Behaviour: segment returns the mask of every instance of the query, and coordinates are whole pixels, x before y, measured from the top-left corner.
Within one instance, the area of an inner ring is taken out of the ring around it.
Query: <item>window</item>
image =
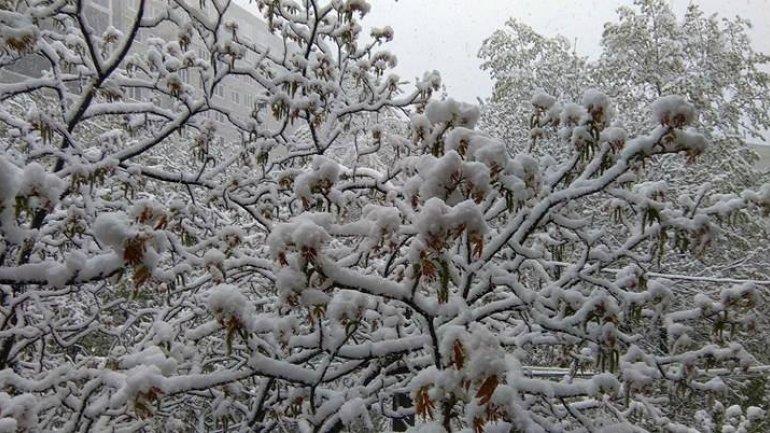
[[[253,108],[255,104],[255,96],[253,95],[248,95],[248,94],[244,96],[245,100],[245,105],[250,108]]]
[[[236,104],[240,104],[240,96],[238,92],[239,91],[233,91],[232,94],[232,99]]]
[[[143,89],[138,87],[127,87],[126,90],[126,96],[130,99],[140,101],[142,98]]]
[[[207,115],[211,120],[221,123],[224,123],[226,119],[226,116],[221,113],[222,112],[214,111],[209,111]]]

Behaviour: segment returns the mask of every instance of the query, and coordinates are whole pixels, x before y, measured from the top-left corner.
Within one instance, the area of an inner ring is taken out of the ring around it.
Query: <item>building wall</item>
[[[752,148],[760,155],[760,159],[756,165],[761,171],[766,173],[770,171],[770,144],[766,144],[751,144]]]
[[[262,89],[246,77],[229,76],[213,89],[203,89],[203,82],[197,74],[189,70],[181,70],[179,74],[182,81],[200,91],[211,92],[213,104],[228,112],[233,113],[242,120],[248,119],[257,104]],[[86,21],[96,35],[101,35],[111,26],[122,32],[126,33],[132,24],[138,8],[139,0],[84,0]],[[237,23],[238,38],[263,48],[269,48],[272,53],[280,55],[283,51],[283,41],[268,30],[267,24],[255,15],[233,2],[229,8],[223,21]],[[0,82],[16,82],[28,77],[40,77],[42,72],[50,68],[49,62],[39,57],[27,56],[11,66],[0,70]],[[152,29],[141,29],[130,54],[140,54],[147,47],[148,38],[159,38],[169,41],[178,39],[176,27],[169,25],[162,25]],[[222,113],[213,110],[199,115],[213,121],[217,127],[217,133],[227,140],[239,139],[241,135],[239,131],[229,124]],[[145,9],[144,18],[157,16],[165,11],[166,0],[148,0]],[[202,40],[192,40],[191,48],[201,57],[207,57],[209,53]],[[140,88],[124,89],[127,99],[139,100],[146,96]],[[205,1],[204,12],[214,15],[210,1]],[[256,61],[253,55],[247,55],[243,62]],[[261,119],[269,125],[275,121],[271,119]],[[222,32],[231,31],[222,28]]]
[[[246,120],[258,104],[260,94],[262,89],[246,77],[229,76],[213,89],[203,89],[203,83],[194,71],[182,70],[179,75],[185,83],[203,91],[211,91],[212,102],[224,111],[232,113],[241,121]],[[247,43],[252,43],[261,48],[268,48],[275,54],[284,52],[282,39],[272,34],[263,20],[235,3],[231,3],[223,19],[225,23],[237,23],[238,38]],[[109,24],[125,32],[133,22],[137,9],[139,0],[86,0],[94,9],[109,13]],[[228,123],[225,114],[212,110],[204,114],[198,115],[209,119],[215,123],[219,135],[228,140],[240,139],[241,132]],[[170,41],[177,39],[177,29],[170,26],[161,26],[153,29],[144,29],[140,32],[135,51],[140,53],[149,38],[155,37]],[[166,2],[161,0],[149,0],[145,10],[145,17],[154,17],[164,11]],[[196,51],[199,57],[207,57],[209,53],[202,40],[196,37],[192,42],[190,49]],[[204,1],[202,11],[211,17],[216,16],[210,1]],[[243,62],[256,61],[255,55],[247,55]],[[143,96],[139,93],[131,95],[137,100]],[[270,124],[273,119],[260,119]],[[221,32],[231,31],[223,28]],[[197,5],[197,1],[189,4]]]

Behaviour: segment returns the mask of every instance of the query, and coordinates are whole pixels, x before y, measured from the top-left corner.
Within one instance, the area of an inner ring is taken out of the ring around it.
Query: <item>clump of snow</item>
[[[151,226],[157,224],[160,219],[165,217],[166,213],[162,206],[154,200],[142,199],[141,200],[137,200],[129,210],[128,213],[135,221]]]
[[[267,241],[271,253],[274,257],[279,258],[281,254],[285,254],[290,248],[296,251],[311,250],[315,253],[319,252],[323,243],[329,239],[329,235],[327,230],[331,222],[329,214],[315,214],[306,212],[288,223],[278,224],[268,238]]]
[[[582,104],[595,124],[600,125],[607,125],[611,120],[613,113],[609,97],[603,93],[595,89],[589,89],[584,92],[582,99]]]
[[[472,201],[466,201],[459,204],[453,208],[448,206],[441,200],[437,198],[432,198],[426,202],[416,219],[415,226],[420,234],[425,239],[437,238],[442,239],[448,236],[449,232],[462,226],[470,233],[479,234],[484,234],[488,231],[483,215],[477,205]]]
[[[617,127],[608,127],[603,130],[600,135],[600,141],[610,143],[613,147],[617,149],[622,148],[625,143],[628,139],[627,132],[623,128]]]
[[[736,418],[742,416],[743,412],[741,407],[738,405],[733,405],[728,407],[725,411],[725,417],[728,418]]]
[[[478,323],[475,323],[470,326],[470,335],[468,339],[468,351],[470,355],[468,365],[468,377],[472,380],[479,380],[494,376],[503,376],[506,372],[506,361],[505,354],[501,347],[498,339],[487,329]]]
[[[445,224],[445,216],[449,211],[449,207],[441,200],[437,198],[432,198],[423,205],[415,225],[417,229],[423,237],[440,236],[448,229],[447,224]]]
[[[474,147],[472,154],[475,160],[484,164],[493,171],[498,171],[506,168],[510,159],[505,144],[499,141],[485,138],[479,139],[477,138],[474,143],[479,143],[479,145]]]
[[[422,79],[415,84],[415,85],[419,91],[427,94],[430,92],[440,89],[442,80],[439,72],[435,70],[430,72],[425,72]]]
[[[694,106],[688,102],[684,97],[677,95],[670,95],[659,98],[650,106],[653,113],[653,121],[664,126],[681,127],[691,124],[695,118],[696,114]]]
[[[276,288],[278,291],[281,301],[285,303],[290,303],[290,301],[297,298],[307,287],[306,278],[304,274],[289,267],[280,270],[276,276]]]
[[[398,232],[401,222],[401,214],[396,208],[369,204],[367,204],[362,211],[362,216],[364,220],[371,223],[368,230],[368,238],[364,245],[365,249],[371,249],[393,236]]]
[[[348,321],[353,322],[360,320],[363,316],[364,312],[369,306],[369,300],[366,295],[350,290],[341,290],[335,294],[328,306],[327,315],[329,318],[343,323]]]
[[[234,248],[244,243],[245,238],[245,234],[242,228],[238,226],[225,226],[218,232],[219,248],[224,251],[230,252]]]
[[[637,345],[631,345],[621,360],[621,372],[622,378],[626,385],[632,391],[640,391],[652,385],[656,380],[660,378],[660,372],[656,366],[648,361],[643,351]]]
[[[534,94],[531,100],[532,105],[538,109],[547,110],[553,107],[557,100],[556,98],[548,94],[542,89],[537,89]]]
[[[325,195],[329,194],[334,184],[338,181],[340,173],[340,166],[335,162],[323,156],[315,156],[311,165],[311,171],[303,173],[296,177],[294,184],[294,190],[296,195],[302,200],[306,207],[311,203],[313,194],[318,193]]]
[[[750,283],[744,284],[724,289],[720,294],[720,302],[725,309],[738,305],[746,307],[752,307],[757,305],[761,302],[761,297],[755,285]]]
[[[444,199],[451,205],[470,197],[483,197],[490,189],[490,175],[489,170],[484,164],[473,162],[464,162],[458,153],[452,150],[440,158],[427,157],[422,159],[419,171],[423,181],[419,188],[419,195],[426,199],[436,197]]]
[[[419,371],[410,381],[408,387],[413,394],[425,386],[433,385],[437,383],[438,378],[441,374],[434,365],[432,365]]]
[[[34,432],[38,424],[38,413],[40,406],[37,398],[30,394],[22,394],[12,396],[4,392],[0,392],[0,432],[16,433],[20,431]]]
[[[98,242],[112,249],[132,265],[142,264],[152,270],[160,260],[162,252],[168,247],[168,241],[162,230],[158,230],[135,223],[125,212],[107,212],[99,215],[94,222],[92,229]],[[126,255],[130,252],[130,256]]]
[[[340,421],[346,426],[350,427],[359,422],[361,422],[366,431],[373,431],[374,426],[368,412],[366,402],[359,397],[347,401],[340,407],[339,412]]]
[[[231,326],[245,326],[248,330],[253,320],[254,310],[252,305],[241,291],[237,287],[225,284],[221,284],[210,289],[208,293],[208,306],[213,316],[221,322]]]
[[[396,208],[367,204],[362,211],[362,216],[368,220],[374,222],[370,235],[375,236],[380,236],[387,233],[392,234],[397,231],[401,223],[401,214]]]
[[[18,193],[21,186],[21,180],[22,170],[12,163],[4,156],[0,155],[0,209],[9,206]]]
[[[447,216],[448,218],[447,222],[454,227],[462,226],[470,233],[476,235],[481,235],[486,234],[488,229],[486,222],[479,206],[472,200],[467,200],[454,206]]]
[[[116,393],[112,395],[111,404],[112,408],[119,408],[130,400],[134,399],[140,394],[151,393],[163,393],[164,376],[156,365],[139,365],[126,371],[125,380],[120,388]]]
[[[393,28],[389,26],[386,26],[381,28],[375,27],[371,29],[370,35],[375,39],[383,39],[386,41],[391,41],[394,36],[394,32]]]
[[[419,171],[426,173],[423,177],[424,181],[420,189],[420,195],[425,198],[437,197],[446,198],[447,192],[453,190],[453,183],[457,183],[461,174],[461,169],[463,162],[459,155],[453,151],[449,151],[442,157],[438,159],[434,159],[424,158],[422,162],[425,167],[430,162],[430,169],[424,168]]]
[[[445,151],[456,151],[460,156],[465,157],[468,149],[472,141],[478,133],[472,129],[461,127],[454,127],[447,134],[444,141]]]
[[[329,237],[326,231],[314,222],[309,220],[301,220],[294,228],[292,235],[293,244],[300,248],[310,248],[318,250],[323,242],[325,242]]]
[[[726,392],[729,388],[727,384],[718,376],[710,379],[706,382],[702,384],[699,384],[698,388],[703,391],[719,394]]]
[[[585,107],[574,103],[567,103],[563,108],[560,119],[560,124],[568,128],[579,126],[583,121],[587,115],[587,111]]]
[[[751,406],[747,408],[746,412],[746,416],[749,420],[753,421],[757,421],[762,419],[765,415],[766,411],[758,407],[754,406]]]
[[[296,317],[291,315],[277,318],[273,323],[273,334],[276,340],[284,344],[288,343],[290,338],[295,335],[300,325]]]
[[[426,105],[425,114],[431,124],[451,124],[454,126],[458,126],[470,128],[474,127],[480,116],[480,111],[476,105],[460,102],[450,98],[444,101],[432,100]]]
[[[742,197],[746,200],[750,201],[762,207],[766,213],[770,213],[770,183],[765,183],[760,187],[758,191],[747,190],[743,192]]]
[[[528,155],[524,154],[518,154],[513,160],[510,165],[510,172],[522,181],[523,181],[527,188],[531,189],[534,194],[539,190],[542,179],[541,178],[537,161]]]
[[[154,333],[153,342],[157,344],[160,343],[165,343],[172,342],[175,334],[173,325],[167,322],[159,320],[153,323],[153,329]]]
[[[210,249],[204,254],[203,259],[204,264],[208,266],[220,266],[224,263],[225,259],[225,255],[220,250],[216,249]]]
[[[596,392],[612,395],[616,395],[620,389],[620,383],[617,379],[614,374],[608,373],[602,373],[593,376],[591,380],[593,386]]]
[[[679,146],[679,150],[687,152],[691,160],[700,155],[705,151],[708,146],[708,142],[705,136],[697,131],[693,128],[688,128],[684,130],[678,128],[674,133],[674,138],[673,142]]]
[[[93,225],[93,232],[99,242],[112,248],[117,252],[122,253],[125,241],[130,238],[136,235],[137,231],[132,226],[132,222],[128,215],[122,212],[110,212],[98,215]]]
[[[422,114],[415,114],[410,117],[410,126],[413,133],[411,138],[415,141],[421,141],[429,137],[432,127],[431,123],[429,119],[426,115]]]
[[[633,189],[634,193],[641,195],[647,198],[652,199],[659,200],[664,198],[668,193],[668,185],[666,181],[647,181],[649,182],[644,182],[634,185]]]
[[[627,424],[608,424],[601,427],[596,433],[637,433],[639,430],[635,427],[631,425]]]
[[[162,375],[166,376],[170,376],[176,371],[177,365],[177,361],[173,358],[167,356],[159,346],[151,346],[138,352],[134,352],[124,355],[120,361],[122,366],[127,369],[131,369],[140,366],[155,366]]]
[[[33,162],[26,166],[24,170],[17,194],[26,197],[30,199],[28,206],[32,208],[51,208],[57,204],[66,187],[65,182],[57,176],[49,173],[39,164]]]
[[[0,10],[0,45],[4,47],[8,50],[12,50],[18,53],[26,52],[34,47],[39,35],[39,29],[32,21],[30,15],[18,13],[8,10]]]
[[[570,141],[575,147],[579,149],[592,142],[593,138],[587,126],[578,126],[573,129],[571,134]]]
[[[408,429],[407,432],[410,433],[447,433],[446,429],[438,422],[430,422],[426,423],[422,423]]]
[[[356,12],[362,17],[370,12],[371,6],[366,0],[348,0],[339,4],[340,12],[347,12],[351,13]]]
[[[4,417],[0,419],[0,433],[17,433],[19,430],[18,423],[15,419],[11,418]]]

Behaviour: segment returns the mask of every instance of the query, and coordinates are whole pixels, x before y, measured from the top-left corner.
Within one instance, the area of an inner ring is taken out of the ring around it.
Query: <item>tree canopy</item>
[[[680,294],[677,282],[654,268],[663,250],[675,246],[687,254],[720,247],[713,235],[717,219],[770,211],[770,185],[717,194],[707,190],[675,196],[646,164],[664,156],[697,162],[708,146],[709,130],[699,130],[698,111],[687,95],[666,95],[650,101],[655,121],[639,130],[612,126],[628,109],[597,89],[576,89],[573,101],[538,90],[530,99],[538,135],[556,129],[570,144],[559,158],[528,151],[529,140],[504,142],[478,129],[479,107],[434,96],[442,81],[436,71],[409,85],[392,73],[397,58],[384,48],[394,32],[388,27],[363,35],[361,23],[372,6],[364,0],[257,1],[253,4],[280,45],[253,43],[227,15],[229,0],[200,0],[137,1],[126,32],[110,27],[99,35],[90,24],[83,1],[26,0],[0,12],[0,66],[13,77],[0,86],[0,432],[153,432],[386,431],[392,420],[415,418],[411,432],[596,432],[719,431],[760,428],[764,413],[761,401],[736,398],[734,392],[766,370],[743,344],[756,334],[763,281],[737,281],[714,292]],[[251,113],[227,105],[217,92],[229,81],[260,90]],[[609,212],[618,217],[613,227],[596,224],[597,215]],[[26,61],[41,65],[34,74],[17,74]]]
[[[749,22],[742,18],[726,19],[715,15],[707,16],[693,2],[682,17],[677,17],[665,0],[638,0],[617,10],[617,20],[605,24],[601,42],[603,50],[596,60],[581,57],[565,38],[541,36],[523,22],[511,20],[484,42],[479,54],[495,83],[494,93],[484,106],[481,122],[483,128],[520,150],[561,158],[570,153],[569,137],[558,134],[558,126],[549,133],[539,126],[550,119],[537,113],[532,117],[532,94],[541,91],[570,100],[578,100],[582,89],[599,88],[612,98],[616,112],[610,124],[636,134],[655,124],[654,115],[650,108],[657,99],[670,95],[682,95],[692,103],[697,113],[694,124],[709,142],[708,148],[698,156],[698,163],[668,156],[652,158],[646,165],[650,179],[666,181],[668,193],[698,195],[706,191],[738,193],[744,189],[767,181],[767,176],[756,169],[757,156],[746,142],[759,139],[770,126],[770,78],[767,68],[770,57],[754,51],[748,36]],[[722,222],[716,235],[723,239],[722,248],[704,254],[697,261],[671,253],[663,262],[662,272],[715,275],[731,278],[767,278],[767,225],[764,218],[742,212],[737,219]]]

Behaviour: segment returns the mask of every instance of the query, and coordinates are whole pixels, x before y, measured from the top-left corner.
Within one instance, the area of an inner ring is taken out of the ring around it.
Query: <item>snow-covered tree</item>
[[[679,20],[666,0],[635,0],[632,6],[619,7],[617,21],[605,24],[601,42],[603,50],[598,60],[590,61],[576,54],[568,40],[561,36],[549,37],[541,35],[524,23],[513,19],[485,40],[479,52],[483,69],[488,70],[495,83],[489,115],[495,115],[497,135],[505,135],[507,129],[519,128],[520,116],[529,114],[527,102],[536,89],[541,89],[550,94],[575,100],[586,87],[602,87],[616,102],[619,114],[617,121],[632,131],[648,128],[650,120],[647,108],[658,98],[670,94],[685,94],[699,111],[698,121],[711,140],[740,140],[744,138],[761,139],[761,134],[770,125],[768,92],[770,77],[764,68],[770,61],[769,56],[754,51],[747,32],[751,26],[748,20],[738,17],[732,19],[722,18],[715,14],[707,17],[695,2],[689,6],[684,16]],[[752,157],[744,155],[750,164]]]
[[[526,143],[530,135],[532,110],[531,98],[538,90],[565,100],[577,100],[585,89],[591,87],[586,58],[580,57],[567,39],[562,36],[548,37],[538,33],[524,22],[511,17],[502,29],[497,30],[485,40],[479,52],[479,57],[483,60],[482,69],[487,70],[494,82],[493,94],[482,108],[482,126],[486,129],[507,142]]]
[[[514,21],[485,41],[479,55],[495,81],[495,88],[482,122],[496,136],[507,137],[517,130],[523,147],[523,137],[530,133],[532,151],[560,158],[564,153],[564,138],[540,128],[545,113],[541,111],[529,119],[529,128],[520,128],[528,104],[537,103],[529,97],[540,88],[553,95],[573,94],[575,85],[582,89],[596,87],[605,90],[618,107],[613,123],[635,134],[650,127],[652,116],[649,107],[657,98],[674,94],[682,95],[692,102],[698,113],[696,124],[710,143],[709,149],[699,156],[699,164],[692,166],[678,158],[667,157],[655,158],[648,163],[651,178],[668,181],[671,192],[697,194],[702,191],[738,192],[750,185],[760,183],[763,176],[754,168],[757,156],[746,144],[746,138],[755,139],[770,126],[770,97],[770,78],[765,69],[770,57],[754,51],[747,34],[749,23],[742,18],[722,19],[715,15],[707,16],[693,3],[684,16],[678,20],[667,1],[661,0],[636,0],[633,6],[619,8],[617,21],[605,24],[602,41],[603,51],[598,60],[586,63],[570,53],[569,43],[560,37],[550,39],[536,34],[530,27]],[[726,238],[729,249],[705,257],[701,264],[679,256],[670,258],[669,269],[681,272],[757,278],[765,274],[767,250],[763,238],[767,236],[767,224],[760,219],[744,214],[724,225],[719,235]],[[550,60],[530,62],[533,58]]]
[[[624,125],[635,130],[649,123],[642,108],[661,96],[678,93],[689,98],[699,112],[698,124],[712,144],[712,150],[704,155],[702,163],[709,170],[688,170],[678,167],[677,176],[686,178],[686,183],[697,186],[709,180],[719,187],[742,187],[756,182],[757,172],[751,169],[757,158],[746,145],[745,138],[761,140],[763,131],[770,129],[770,75],[766,70],[770,57],[754,51],[747,32],[751,24],[743,18],[724,19],[714,15],[708,16],[695,4],[690,5],[682,19],[678,20],[665,0],[638,0],[633,7],[623,7],[618,10],[618,22],[605,25],[602,42],[605,51],[597,63],[596,75],[600,87],[607,90],[610,95],[629,95],[618,99],[619,111],[627,113],[621,120]],[[667,172],[677,168],[666,164]]]
[[[696,109],[680,95],[655,100],[656,125],[637,133],[610,126],[614,111],[609,98],[593,89],[572,105],[540,92],[533,99],[544,134],[558,117],[563,134],[573,141],[562,159],[538,158],[474,129],[480,110],[468,104],[430,98],[441,85],[438,73],[429,73],[408,92],[390,71],[396,57],[382,48],[393,32],[387,27],[362,36],[360,22],[371,6],[364,0],[256,1],[268,27],[284,44],[253,44],[227,16],[228,0],[154,2],[139,0],[127,32],[112,28],[95,35],[81,2],[30,0],[0,14],[0,63],[7,72],[31,60],[44,63],[35,73],[0,85],[0,431],[322,432],[387,430],[389,420],[416,416],[415,432],[475,431],[588,432],[749,429],[764,412],[758,406],[724,406],[732,390],[763,369],[741,344],[754,331],[760,296],[756,284],[739,284],[680,303],[675,282],[651,272],[659,247],[670,240],[704,249],[720,247],[711,238],[714,220],[743,211],[770,212],[770,186],[733,194],[671,197],[663,181],[649,182],[642,165],[661,154],[693,159],[706,147],[706,139],[692,128]],[[232,78],[261,92],[252,112],[236,112],[217,97],[218,87]],[[621,221],[616,231],[602,230],[582,203],[608,197]],[[700,403],[677,414],[670,404],[678,398]],[[241,140],[217,141],[224,128],[240,132]],[[408,394],[413,407],[393,407]],[[228,124],[204,116],[213,111]]]

